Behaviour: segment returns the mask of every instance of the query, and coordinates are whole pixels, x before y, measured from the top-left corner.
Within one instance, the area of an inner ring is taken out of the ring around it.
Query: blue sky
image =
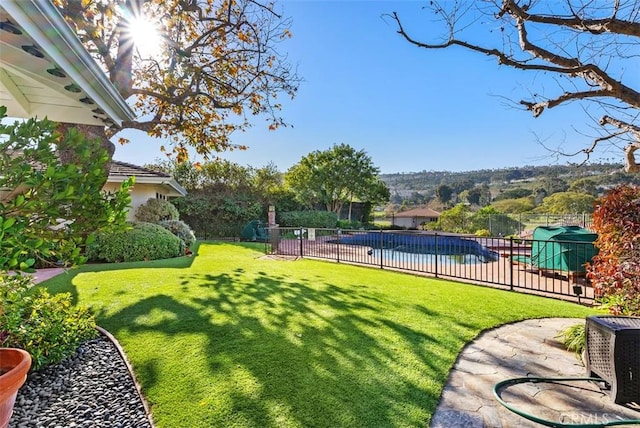
[[[254,127],[233,137],[235,143],[249,145],[249,150],[222,153],[218,156],[240,164],[261,167],[272,161],[283,172],[311,151],[329,149],[333,144],[347,143],[358,150],[364,149],[383,173],[437,170],[459,171],[581,161],[581,158],[555,160],[537,141],[543,139],[548,146],[556,147],[562,142],[565,148],[587,146],[591,140],[574,132],[572,128],[585,128],[590,123],[578,105],[556,108],[535,119],[528,113],[508,105],[505,99],[518,100],[526,95],[531,87],[547,81],[549,89],[558,90],[541,76],[497,66],[495,60],[457,48],[428,51],[412,46],[398,35],[393,22],[382,14],[398,11],[412,30],[433,36],[438,32],[427,29],[430,18],[422,9],[423,1],[310,1],[299,0],[280,2],[285,14],[293,19],[293,37],[281,46],[304,80],[295,100],[285,102],[282,114],[293,127],[269,131],[263,118],[253,118]],[[164,142],[139,133],[123,133],[132,140],[129,145],[116,147],[115,159],[140,164],[150,163],[164,156],[158,149]],[[618,152],[603,155],[618,160]]]

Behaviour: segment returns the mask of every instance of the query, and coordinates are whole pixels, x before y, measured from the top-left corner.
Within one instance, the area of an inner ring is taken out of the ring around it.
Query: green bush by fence
[[[262,208],[259,202],[247,195],[218,195],[210,193],[194,193],[182,198],[175,199],[174,203],[180,214],[180,218],[191,227],[199,239],[239,237],[242,229],[250,220],[260,219]]]
[[[287,227],[298,227],[321,228],[332,228],[336,226],[338,219],[336,214],[332,212],[322,211],[293,211],[289,212],[283,212],[278,214],[277,221],[280,226]]]

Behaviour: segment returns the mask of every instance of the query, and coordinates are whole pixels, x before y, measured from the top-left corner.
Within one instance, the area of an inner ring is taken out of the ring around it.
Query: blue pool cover
[[[327,242],[351,245],[367,246],[376,249],[389,249],[409,253],[427,254],[448,255],[473,255],[477,256],[479,260],[486,263],[499,260],[499,254],[483,246],[475,240],[460,237],[435,235],[369,232],[355,235],[344,235],[337,239],[331,240]]]

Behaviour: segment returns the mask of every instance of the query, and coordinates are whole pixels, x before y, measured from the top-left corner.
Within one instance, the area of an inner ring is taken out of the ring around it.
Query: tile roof
[[[405,211],[394,214],[395,217],[428,217],[432,218],[440,216],[440,213],[432,209],[428,208],[417,208]]]
[[[120,176],[127,177],[131,176],[142,177],[151,177],[172,178],[169,174],[152,170],[136,165],[128,163],[112,160],[109,165],[109,175],[114,176]]]
[[[133,164],[112,160],[109,164],[109,169],[108,182],[123,182],[127,177],[136,176],[136,183],[156,184],[168,186],[176,192],[168,196],[185,196],[187,192],[172,176],[163,172],[156,171]]]

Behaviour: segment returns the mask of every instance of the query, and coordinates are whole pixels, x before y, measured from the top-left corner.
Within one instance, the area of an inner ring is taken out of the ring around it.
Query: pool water
[[[371,257],[378,260],[380,259],[382,253],[383,260],[388,263],[405,263],[428,264],[435,264],[437,260],[437,264],[456,264],[465,265],[483,263],[477,256],[472,254],[460,255],[441,255],[401,252],[403,251],[383,249],[384,250],[375,249],[371,250]]]

